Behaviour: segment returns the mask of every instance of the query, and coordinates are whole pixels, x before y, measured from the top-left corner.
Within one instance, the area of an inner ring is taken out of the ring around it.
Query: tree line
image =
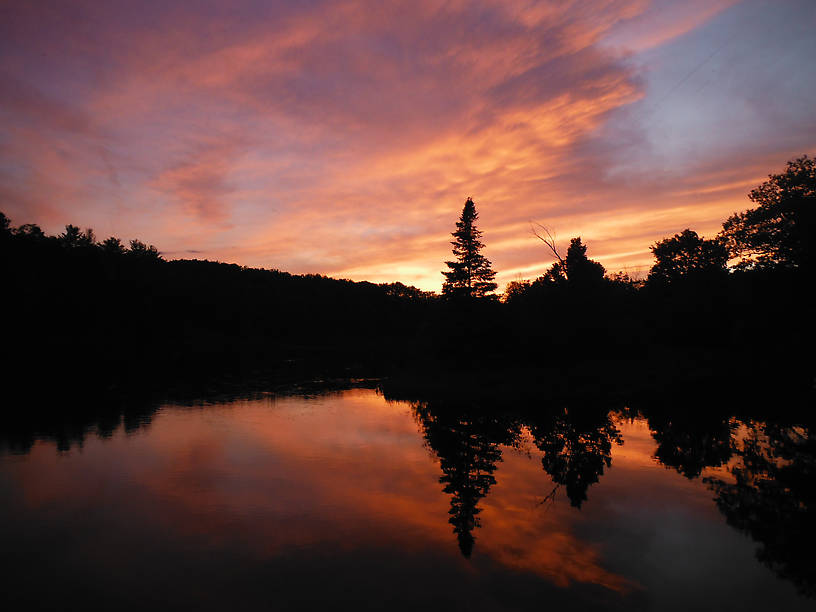
[[[748,197],[757,207],[730,216],[723,224],[721,232],[713,239],[704,239],[690,228],[658,242],[650,248],[655,260],[645,282],[651,285],[663,285],[688,279],[715,276],[731,271],[776,271],[782,269],[814,270],[814,236],[816,232],[816,161],[805,156],[787,162],[787,169],[782,173],[774,175],[751,192]],[[451,270],[444,272],[443,295],[455,298],[488,298],[497,289],[491,264],[482,254],[482,233],[474,224],[478,216],[472,198],[468,198],[453,233],[453,253],[457,259],[445,263]],[[564,258],[560,253],[554,238],[546,227],[540,226],[546,235],[534,230],[536,236],[546,244],[556,261],[545,273],[534,281],[515,281],[510,283],[504,293],[504,301],[516,300],[543,286],[554,286],[567,283],[580,286],[608,281],[631,282],[627,274],[619,273],[607,278],[605,268],[599,263],[588,258],[581,237],[572,238]]]
[[[16,227],[0,212],[0,262],[7,307],[5,339],[18,357],[6,374],[11,384],[44,375],[72,385],[86,379],[116,385],[122,378],[169,377],[231,367],[248,368],[305,361],[361,364],[377,368],[448,367],[485,370],[518,365],[575,371],[589,362],[606,363],[632,361],[639,370],[656,362],[677,364],[677,371],[692,375],[713,355],[735,354],[765,361],[807,363],[794,355],[812,340],[812,308],[802,295],[812,276],[816,166],[807,156],[789,162],[785,172],[772,176],[749,195],[756,207],[728,217],[719,236],[705,240],[689,229],[652,246],[655,262],[644,283],[622,274],[608,275],[601,264],[589,258],[581,237],[573,238],[563,256],[549,236],[541,236],[558,260],[537,280],[510,282],[501,300],[493,296],[497,287],[490,261],[484,255],[475,202],[468,198],[457,223],[441,296],[399,283],[375,284],[196,260],[165,260],[153,245],[111,237],[99,242],[92,230],[70,225],[58,236],[49,236],[33,223]]]
[[[629,358],[651,352],[676,358],[681,354],[690,370],[699,356],[736,351],[763,361],[774,353],[778,362],[793,350],[803,353],[797,364],[812,368],[812,362],[805,354],[812,337],[812,307],[803,294],[813,276],[816,199],[816,161],[804,155],[788,162],[784,172],[772,175],[747,196],[757,206],[729,216],[717,237],[706,239],[689,228],[650,247],[655,260],[645,280],[631,279],[627,273],[608,274],[602,264],[589,258],[581,237],[572,238],[564,255],[544,225],[534,230],[556,260],[538,279],[509,282],[496,309],[504,310],[504,328],[491,330],[489,301],[496,301],[494,274],[489,261],[482,255],[482,232],[476,228],[477,213],[472,199],[467,199],[451,243],[455,260],[447,262],[442,296],[483,313],[474,317],[464,313],[462,320],[470,330],[483,330],[488,337],[501,333],[495,343],[506,353],[523,356],[523,360],[557,366],[584,362],[588,359]],[[464,334],[458,335],[452,343],[453,347],[468,342]]]
[[[4,345],[14,347],[15,361],[4,373],[10,389],[44,376],[50,386],[104,387],[149,377],[144,384],[186,376],[275,365],[372,362],[377,364],[387,347],[399,345],[416,332],[412,327],[422,320],[428,293],[401,283],[377,284],[334,279],[320,275],[298,275],[204,260],[165,260],[155,247],[134,239],[127,244],[115,236],[98,242],[93,232],[71,225],[54,237],[31,223],[14,228],[0,212],[0,266],[5,303]]]

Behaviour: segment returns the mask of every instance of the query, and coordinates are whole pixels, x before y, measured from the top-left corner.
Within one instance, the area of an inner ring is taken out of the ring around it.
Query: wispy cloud
[[[141,3],[137,12],[130,3],[6,4],[0,22],[0,186],[6,211],[15,222],[40,222],[53,232],[67,221],[144,238],[167,252],[189,252],[244,264],[378,280],[400,280],[438,289],[450,231],[466,196],[474,196],[500,282],[541,272],[550,262],[528,231],[530,218],[555,225],[563,237],[582,232],[591,252],[612,269],[648,264],[650,243],[689,224],[710,233],[729,211],[746,206],[745,185],[813,146],[813,68],[796,59],[816,50],[808,25],[816,21],[816,8],[806,2],[733,1],[677,3],[641,0],[599,0],[592,2],[396,2],[377,6],[352,0],[335,2]],[[781,106],[774,89],[786,96]]]

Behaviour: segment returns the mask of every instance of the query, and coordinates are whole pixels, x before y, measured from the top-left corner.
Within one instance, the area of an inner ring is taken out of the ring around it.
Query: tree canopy
[[[473,200],[469,197],[465,203],[459,220],[456,224],[456,231],[452,232],[454,239],[451,243],[456,261],[446,261],[449,271],[441,272],[445,277],[443,288],[443,295],[450,297],[478,298],[487,296],[496,289],[497,285],[494,281],[496,273],[492,270],[490,261],[479,252],[485,246],[480,240],[482,233],[475,225],[478,215]]]
[[[814,235],[816,231],[816,160],[804,156],[788,162],[785,172],[773,175],[749,194],[750,200],[759,206],[733,215],[724,222],[721,234],[727,245],[731,256],[740,259],[738,266],[743,268],[784,267],[814,267]]]
[[[589,284],[601,282],[604,279],[605,269],[599,262],[589,259],[586,254],[587,246],[583,244],[580,237],[572,238],[565,258],[566,274],[567,278],[571,283],[584,284]]]
[[[723,242],[719,239],[703,239],[694,230],[686,229],[681,233],[658,242],[650,248],[656,260],[648,275],[649,282],[672,282],[684,278],[705,276],[725,272],[728,259],[728,252]]]

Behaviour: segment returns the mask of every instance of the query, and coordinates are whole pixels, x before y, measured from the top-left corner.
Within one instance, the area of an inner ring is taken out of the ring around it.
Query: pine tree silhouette
[[[469,197],[466,201],[459,220],[456,224],[457,230],[451,234],[455,239],[451,243],[456,261],[445,261],[450,270],[442,273],[446,279],[443,285],[443,295],[450,297],[463,298],[475,298],[484,297],[497,288],[497,284],[493,282],[496,274],[491,268],[491,262],[480,253],[484,245],[480,240],[482,232],[476,228],[475,222],[478,217],[473,200]]]

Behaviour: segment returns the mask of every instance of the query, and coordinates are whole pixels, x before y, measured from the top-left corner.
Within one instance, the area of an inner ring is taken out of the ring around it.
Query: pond
[[[535,608],[658,610],[813,610],[814,568],[808,556],[813,544],[813,444],[806,426],[780,426],[734,417],[678,420],[631,411],[549,409],[533,416],[461,411],[430,401],[401,401],[365,384],[340,390],[291,394],[257,393],[244,398],[159,405],[135,415],[79,427],[68,434],[33,433],[28,440],[4,437],[0,451],[0,539],[6,560],[1,589],[9,610],[32,606],[54,609],[278,609],[523,610]]]

